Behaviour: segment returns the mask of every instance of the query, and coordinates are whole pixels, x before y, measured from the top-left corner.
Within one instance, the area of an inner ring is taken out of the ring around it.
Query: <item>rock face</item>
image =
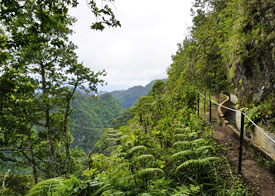
[[[259,103],[271,97],[275,97],[275,33],[274,29],[275,23],[274,21],[275,5],[273,0],[259,1],[252,0],[247,2],[244,6],[245,12],[239,17],[242,17],[239,37],[239,40],[242,40],[237,48],[238,48],[235,52],[236,59],[233,66],[236,68],[235,75],[233,80],[237,96],[240,98],[241,103],[249,103],[254,102]],[[274,103],[274,98],[272,102]]]

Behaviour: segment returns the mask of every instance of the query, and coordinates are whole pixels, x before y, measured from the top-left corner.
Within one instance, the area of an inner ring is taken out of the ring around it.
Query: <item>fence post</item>
[[[241,122],[240,137],[240,141],[239,154],[239,158],[238,169],[238,173],[241,174],[242,160],[242,151],[243,143],[244,127],[244,114],[245,113],[241,112]]]
[[[198,106],[198,112],[197,110],[198,114],[198,119],[200,116],[199,117],[200,112],[199,114],[200,101],[200,94],[198,92],[198,98],[197,102]]]
[[[209,90],[209,121],[211,122],[212,113],[211,108],[211,93]]]

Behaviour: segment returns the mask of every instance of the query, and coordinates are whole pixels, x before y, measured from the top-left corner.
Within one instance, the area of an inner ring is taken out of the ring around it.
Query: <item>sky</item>
[[[96,71],[105,69],[108,75],[103,78],[107,83],[107,86],[99,87],[99,91],[106,91],[121,90],[138,85],[145,85],[155,79],[160,79],[167,78],[167,68],[171,65],[172,61],[171,56],[177,52],[177,43],[181,43],[185,37],[189,35],[189,30],[192,24],[192,18],[190,15],[190,11],[192,4],[192,0],[116,0],[114,6],[110,5],[115,11],[117,18],[121,23],[122,27],[112,28],[106,28],[103,32],[91,30],[90,26],[95,19],[87,5],[85,0],[79,0],[80,3],[78,7],[70,10],[70,14],[76,17],[78,21],[72,27],[75,33],[69,38],[78,46],[77,53],[80,61],[86,66]]]

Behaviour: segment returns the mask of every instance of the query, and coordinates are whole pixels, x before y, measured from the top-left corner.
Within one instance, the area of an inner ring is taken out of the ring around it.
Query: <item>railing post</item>
[[[244,114],[245,113],[241,112],[241,122],[240,137],[240,141],[239,154],[239,158],[238,169],[238,173],[241,174],[242,160],[242,153],[243,143],[244,127]]]
[[[200,93],[198,93],[198,119],[200,116]]]
[[[211,106],[211,93],[209,90],[209,121],[211,122],[212,115]]]

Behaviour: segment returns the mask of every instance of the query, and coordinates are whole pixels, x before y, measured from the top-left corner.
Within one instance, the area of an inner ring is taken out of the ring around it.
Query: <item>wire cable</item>
[[[270,136],[261,128],[254,122],[243,112],[242,111],[227,107],[220,104],[216,102],[205,96],[200,92],[199,93],[200,95],[206,99],[210,101],[219,106],[224,108],[235,112],[239,112],[243,113],[246,118],[261,132],[270,140],[274,143],[275,143],[275,140]]]

